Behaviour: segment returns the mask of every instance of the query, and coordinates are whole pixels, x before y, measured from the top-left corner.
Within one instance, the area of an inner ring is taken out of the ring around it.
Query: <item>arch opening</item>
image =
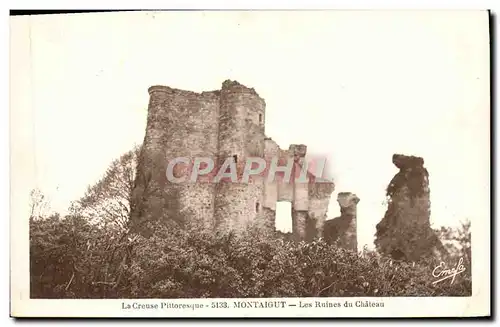
[[[275,226],[276,230],[280,231],[284,233],[292,233],[292,203],[287,201],[280,201],[276,203],[276,217]]]

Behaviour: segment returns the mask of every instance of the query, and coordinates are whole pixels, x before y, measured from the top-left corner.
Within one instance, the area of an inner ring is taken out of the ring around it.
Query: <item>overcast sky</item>
[[[64,211],[72,200],[78,199],[89,185],[99,179],[111,161],[144,139],[148,99],[147,87],[158,84],[196,91],[219,89],[224,80],[231,79],[253,88],[266,100],[266,133],[286,149],[290,143],[306,143],[311,153],[327,156],[335,178],[336,190],[331,202],[330,219],[339,215],[336,192],[353,191],[361,199],[358,205],[358,243],[372,245],[375,226],[385,214],[385,188],[397,170],[391,163],[392,153],[399,153],[422,156],[430,175],[432,210],[431,222],[435,225],[455,225],[464,219],[487,215],[489,191],[489,71],[488,18],[486,12],[387,12],[367,11],[317,12],[209,12],[117,13],[12,17],[11,38],[16,38],[21,56],[28,58],[23,69],[30,85],[22,96],[29,100],[35,125],[23,128],[33,128],[35,184],[50,197],[53,210]],[[285,230],[291,228],[289,209],[279,206],[277,226]]]

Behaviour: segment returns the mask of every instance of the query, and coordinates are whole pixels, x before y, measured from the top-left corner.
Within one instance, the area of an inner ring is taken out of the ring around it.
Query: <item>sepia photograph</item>
[[[65,317],[428,317],[489,316],[490,306],[490,16],[487,10],[241,11],[129,11],[18,15],[10,16],[11,214],[11,315]]]

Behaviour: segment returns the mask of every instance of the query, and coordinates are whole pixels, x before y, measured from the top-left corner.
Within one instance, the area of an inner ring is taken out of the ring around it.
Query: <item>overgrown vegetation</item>
[[[206,297],[288,297],[365,296],[466,296],[471,294],[471,282],[470,269],[457,276],[451,285],[451,279],[433,285],[432,271],[440,262],[405,263],[393,261],[366,250],[359,254],[342,249],[319,240],[309,243],[295,243],[278,237],[269,239],[251,228],[242,235],[235,235],[231,233],[214,233],[191,226],[186,229],[180,229],[175,226],[155,225],[156,234],[149,238],[120,232],[115,229],[100,228],[79,217],[68,216],[64,218],[32,219],[30,223],[31,298],[183,298]]]

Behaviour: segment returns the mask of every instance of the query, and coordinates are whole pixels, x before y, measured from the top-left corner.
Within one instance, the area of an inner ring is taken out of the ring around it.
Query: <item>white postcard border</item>
[[[18,43],[11,39],[10,107],[15,109],[10,111],[11,135],[11,197],[10,238],[11,315],[17,317],[210,317],[433,317],[482,316],[490,314],[490,241],[490,216],[476,217],[472,222],[472,297],[352,298],[280,298],[275,301],[286,301],[287,307],[280,309],[213,309],[209,307],[215,302],[249,301],[250,299],[196,299],[98,300],[51,300],[29,299],[29,229],[27,204],[29,191],[35,178],[35,168],[33,129],[34,118],[31,110],[30,99],[22,96],[23,90],[28,87],[30,82],[28,68],[23,64],[30,61],[22,56],[29,51],[23,51],[24,44]],[[365,308],[309,308],[302,310],[287,305],[303,302],[318,301],[343,302],[348,301],[364,301],[383,302],[385,307]],[[202,309],[130,310],[122,309],[123,303],[135,303],[159,303],[163,302],[192,304],[201,303],[210,306]],[[480,113],[489,117],[489,105],[485,105]],[[490,207],[489,197],[477,205]],[[254,299],[261,304],[270,299]],[[489,144],[481,144],[485,149],[489,149]],[[485,128],[485,133],[489,133],[489,128]]]

